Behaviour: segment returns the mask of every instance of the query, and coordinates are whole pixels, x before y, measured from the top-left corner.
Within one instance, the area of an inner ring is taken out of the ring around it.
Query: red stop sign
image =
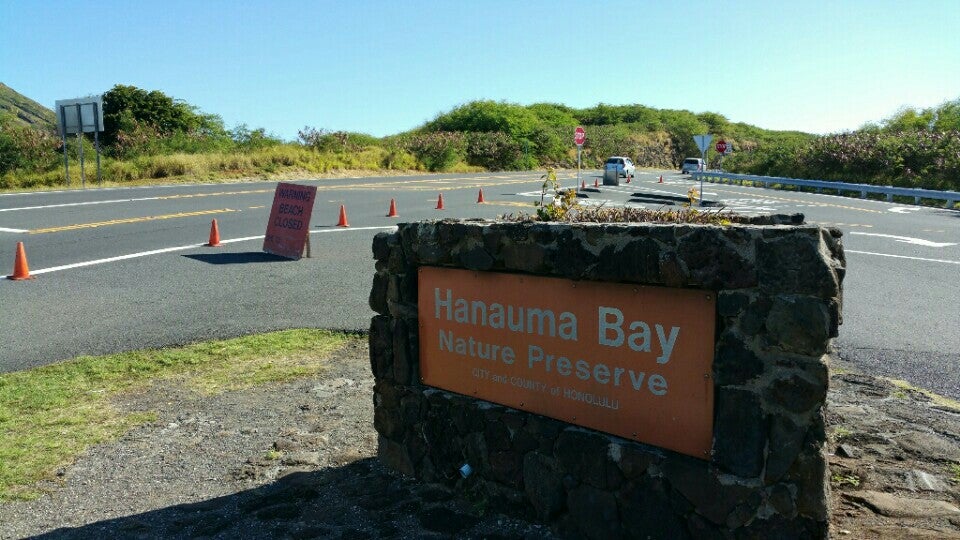
[[[717,152],[721,154],[725,153],[727,147],[726,142],[722,139],[716,143],[715,147]]]
[[[585,130],[581,127],[577,127],[575,131],[574,141],[576,145],[583,145],[585,141]]]

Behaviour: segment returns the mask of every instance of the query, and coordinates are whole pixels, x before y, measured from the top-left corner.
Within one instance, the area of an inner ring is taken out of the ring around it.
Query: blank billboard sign
[[[56,101],[56,111],[58,122],[58,130],[61,135],[71,135],[83,132],[89,133],[104,130],[103,121],[102,95],[73,99]]]

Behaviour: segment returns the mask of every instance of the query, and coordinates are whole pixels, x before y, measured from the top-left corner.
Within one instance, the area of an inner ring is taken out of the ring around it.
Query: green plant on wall
[[[955,483],[960,483],[960,463],[955,463],[950,465],[949,469],[951,474],[952,474],[951,481]]]
[[[542,221],[561,221],[568,217],[571,211],[578,206],[577,196],[575,190],[561,190],[556,173],[553,169],[548,169],[547,173],[541,177],[544,181],[542,187],[540,200],[533,203],[537,208],[537,216]],[[551,195],[551,200],[547,201],[547,195]]]
[[[851,473],[842,473],[838,472],[831,475],[831,482],[839,486],[848,485],[854,487],[859,487],[861,484],[861,479],[858,475]]]

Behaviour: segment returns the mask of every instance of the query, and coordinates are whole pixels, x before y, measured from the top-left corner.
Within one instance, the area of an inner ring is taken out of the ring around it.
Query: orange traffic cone
[[[626,178],[626,182],[628,185],[631,181],[632,176],[631,175],[627,175]]]
[[[663,183],[663,175],[660,175],[658,183]]]
[[[14,270],[12,275],[7,276],[8,279],[15,280],[21,280],[34,279],[34,277],[29,274],[28,264],[23,244],[22,242],[17,242],[16,253],[15,257]]]
[[[598,179],[595,179],[594,188],[599,188],[599,183]]]
[[[581,183],[581,189],[586,189],[586,187],[585,180],[582,180]]]
[[[398,212],[397,214],[396,204],[394,199],[391,199],[388,213],[386,217],[399,217]]]
[[[220,247],[220,238],[217,221],[214,218],[212,221],[208,243],[204,246],[211,247]]]
[[[437,204],[436,209],[441,210],[445,209],[444,208],[443,197],[441,192],[439,195]]]
[[[479,204],[485,203],[485,201],[483,193],[482,188],[480,188],[479,191],[477,202]]]
[[[340,205],[339,218],[337,225],[339,227],[348,227],[350,226],[347,220],[346,210],[344,205]]]

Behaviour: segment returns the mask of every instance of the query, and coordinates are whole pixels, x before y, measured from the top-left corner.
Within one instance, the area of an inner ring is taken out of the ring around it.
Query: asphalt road
[[[503,213],[532,212],[542,183],[538,172],[303,180],[319,188],[311,222],[312,258],[292,262],[261,253],[262,240],[276,182],[263,182],[85,190],[0,195],[0,273],[12,271],[16,241],[24,241],[33,281],[0,281],[0,371],[18,370],[78,356],[169,345],[291,327],[316,327],[352,330],[366,329],[372,313],[366,303],[374,268],[370,247],[373,235],[400,222],[449,217],[494,217]],[[844,322],[838,342],[844,358],[876,374],[898,377],[958,399],[960,392],[960,212],[832,196],[705,183],[705,197],[741,214],[804,212],[807,221],[842,228],[848,264],[844,288]],[[632,183],[585,193],[584,204],[622,204],[657,207],[669,204],[667,196],[684,196],[694,182],[674,171],[640,171]],[[213,217],[218,220],[223,247],[204,247]],[[335,227],[341,203],[346,207],[350,228]],[[386,218],[391,197],[395,198],[400,218]],[[562,173],[562,184],[573,187],[576,173]],[[582,173],[589,188],[598,176],[597,171]],[[445,210],[435,209],[439,193],[443,192]],[[487,204],[475,203],[482,187]]]

